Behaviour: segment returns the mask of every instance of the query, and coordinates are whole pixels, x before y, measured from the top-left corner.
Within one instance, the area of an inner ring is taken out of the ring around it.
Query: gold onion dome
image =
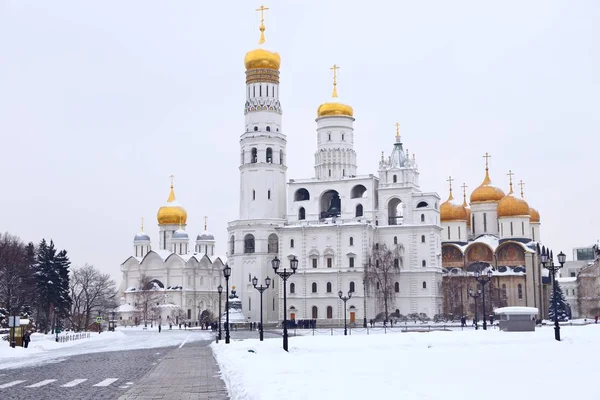
[[[159,208],[157,215],[157,218],[159,225],[173,224],[175,225],[177,224],[181,225],[186,223],[187,219],[187,213],[181,205],[175,201],[174,187],[172,183],[170,189],[170,194],[166,204]]]
[[[540,216],[539,212],[535,209],[530,207],[529,210],[530,222],[533,223],[540,223]]]
[[[334,101],[324,103],[319,106],[317,112],[318,117],[337,116],[346,116],[353,117],[353,109],[351,106],[338,102]],[[337,88],[337,70],[340,68],[336,65],[333,65],[332,69],[334,73],[332,99],[338,99]]]
[[[530,208],[526,201],[515,196],[513,191],[512,176],[512,171],[509,171],[510,182],[509,183],[509,193],[499,201],[498,205],[497,212],[498,217],[506,217],[525,216],[529,216],[529,212]]]
[[[279,70],[281,61],[279,54],[275,52],[271,52],[261,48],[259,48],[246,53],[244,61],[246,70],[259,69],[266,69]],[[260,35],[259,44],[263,44],[265,41],[265,37],[264,33],[266,29],[264,22],[264,11],[268,10],[269,8],[262,6],[255,11],[260,11],[261,15],[261,22],[259,27]]]
[[[467,211],[463,205],[455,204],[453,201],[452,187],[450,185],[449,197],[445,202],[440,205],[440,219],[442,222],[457,221],[468,221]],[[449,180],[451,183],[451,178]]]
[[[470,200],[471,203],[493,202],[497,202],[501,200],[506,195],[501,189],[491,185],[491,180],[489,176],[488,159],[490,157],[487,153],[484,157],[486,160],[485,176],[483,182],[471,193]]]

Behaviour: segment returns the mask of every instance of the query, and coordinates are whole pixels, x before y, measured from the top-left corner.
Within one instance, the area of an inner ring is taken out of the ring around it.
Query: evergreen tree
[[[567,305],[564,294],[560,286],[557,283],[556,288],[557,312],[559,321],[564,321],[568,320],[568,311]],[[548,317],[550,320],[554,320],[554,305],[553,300],[554,296],[554,292],[552,292],[549,300],[550,304],[549,308]]]

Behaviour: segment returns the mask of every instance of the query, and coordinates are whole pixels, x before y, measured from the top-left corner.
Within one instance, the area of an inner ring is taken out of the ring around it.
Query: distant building
[[[557,282],[565,295],[565,299],[569,309],[568,311],[570,319],[579,318],[578,292],[577,288],[578,286],[577,277],[557,277]]]
[[[561,277],[577,277],[578,272],[584,267],[585,267],[594,261],[595,257],[595,246],[589,246],[585,247],[579,247],[573,249],[573,260],[566,262],[560,273]]]

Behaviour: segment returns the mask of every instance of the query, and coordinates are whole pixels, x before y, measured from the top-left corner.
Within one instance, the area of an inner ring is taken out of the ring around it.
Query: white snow
[[[37,333],[31,334],[31,341],[27,349],[22,347],[10,348],[7,341],[0,341],[0,369],[37,365],[58,360],[62,361],[68,357],[82,354],[152,348],[178,346],[184,341],[188,342],[204,340],[214,340],[215,334],[210,331],[175,329],[169,331],[168,326],[162,326],[162,332],[158,333],[156,324],[152,329],[149,324],[146,331],[143,327],[131,328],[117,328],[116,332],[103,331],[100,335],[96,332],[91,332],[89,338],[60,343],[55,341],[55,335]]]
[[[426,333],[399,333],[384,335],[290,337],[289,353],[283,352],[281,338],[276,339],[235,341],[228,345],[222,341],[211,345],[232,400],[313,400],[386,398],[408,400],[461,400],[473,397],[481,397],[487,400],[556,399],[575,398],[579,400],[598,399],[600,391],[594,384],[597,380],[597,356],[600,352],[600,325],[561,327],[562,342],[555,341],[553,328],[543,327],[534,332],[502,332],[497,330],[441,331]],[[553,385],[552,366],[560,371],[560,382]]]
[[[495,314],[501,314],[522,315],[536,315],[538,312],[538,308],[532,307],[521,307],[516,306],[512,307],[503,307],[494,309]]]

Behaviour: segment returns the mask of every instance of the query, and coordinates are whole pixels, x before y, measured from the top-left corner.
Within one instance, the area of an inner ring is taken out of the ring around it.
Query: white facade
[[[578,297],[577,290],[578,283],[576,277],[557,277],[556,279],[558,284],[564,293],[565,299],[569,306],[571,311],[571,319],[579,318]]]

